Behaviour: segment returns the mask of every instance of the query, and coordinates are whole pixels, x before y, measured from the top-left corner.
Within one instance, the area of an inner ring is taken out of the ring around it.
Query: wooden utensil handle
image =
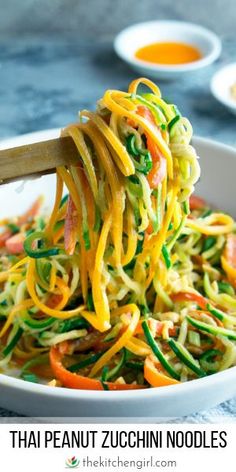
[[[73,141],[70,137],[64,137],[41,142],[4,150],[0,150],[0,183],[5,183],[11,181],[18,180],[23,177],[36,176],[54,172],[56,167],[67,165],[77,165],[79,155],[76,147]]]

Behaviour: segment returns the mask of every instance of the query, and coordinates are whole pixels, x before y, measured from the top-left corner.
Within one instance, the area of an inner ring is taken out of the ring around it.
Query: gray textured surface
[[[110,41],[63,40],[57,37],[53,39],[39,39],[35,37],[30,39],[18,38],[17,42],[13,39],[1,41],[0,46],[0,138],[8,136],[47,128],[60,127],[76,119],[77,110],[81,108],[94,108],[95,100],[99,98],[107,87],[126,89],[127,85],[135,76],[134,72],[130,70],[114,55]],[[209,81],[214,71],[223,64],[236,59],[236,39],[228,35],[224,37],[222,58],[217,63],[205,70],[185,79],[183,82],[160,83],[164,96],[174,101],[185,115],[189,117],[194,127],[195,133],[205,136],[209,136],[227,143],[236,144],[236,118],[215,101],[209,92]],[[227,415],[236,415],[235,399],[221,407],[217,412],[221,417]],[[190,421],[210,421],[212,416],[207,412],[187,419]],[[0,416],[9,416],[9,412],[0,410]],[[25,1],[25,5],[33,2]],[[213,415],[217,414],[214,409]]]
[[[211,28],[219,33],[224,34],[234,31],[236,15],[235,0],[135,0],[24,0],[20,2],[16,0],[0,0],[0,34],[10,33],[14,35],[32,33],[42,34],[46,32],[54,34],[61,32],[65,35],[70,35],[76,33],[81,37],[111,36],[131,23],[153,19],[180,19],[195,22]]]

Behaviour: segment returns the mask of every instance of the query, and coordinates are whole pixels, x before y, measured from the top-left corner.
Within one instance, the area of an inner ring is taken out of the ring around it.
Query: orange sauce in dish
[[[202,55],[199,49],[191,45],[186,43],[176,42],[158,42],[156,43],[150,44],[140,48],[136,51],[135,56],[136,58],[150,63],[168,65],[176,65],[188,63],[196,61],[200,59]]]

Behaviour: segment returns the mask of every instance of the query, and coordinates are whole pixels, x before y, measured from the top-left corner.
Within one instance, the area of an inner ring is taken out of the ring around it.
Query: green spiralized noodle
[[[42,335],[37,337],[38,341],[41,346],[53,346],[68,340],[77,340],[77,339],[85,337],[88,333],[86,329],[83,329],[79,330],[70,330],[72,331],[66,333],[58,334],[54,332],[47,332]]]
[[[176,158],[179,163],[181,173],[180,174],[181,196],[180,194],[179,201],[181,202],[185,201],[194,191],[194,185],[198,180],[200,176],[200,166],[197,160],[196,152],[192,146],[188,144],[175,143],[171,143],[170,147],[173,157]],[[186,173],[186,165],[187,167],[187,176]],[[183,166],[185,171],[183,174]]]
[[[211,284],[210,281],[209,276],[206,272],[204,275],[204,286],[206,294],[209,298],[211,300],[224,308],[231,310],[236,310],[236,299],[233,297],[227,294],[219,294],[213,289]]]

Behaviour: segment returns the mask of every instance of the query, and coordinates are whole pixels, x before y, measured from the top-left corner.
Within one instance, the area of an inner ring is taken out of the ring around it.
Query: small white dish
[[[236,114],[236,100],[231,96],[230,87],[236,83],[236,63],[232,63],[222,68],[212,77],[211,84],[211,91],[215,98],[224,105],[234,114]]]
[[[100,391],[71,390],[67,388],[57,388],[28,382],[0,373],[0,406],[24,415],[47,417],[88,417],[145,418],[146,423],[149,419],[164,417],[178,417],[187,415],[210,408],[236,395],[236,366],[225,371],[203,378],[191,381],[178,385],[140,390],[114,392]],[[192,143],[196,148],[197,153],[201,158],[201,179],[197,186],[197,193],[216,207],[219,207],[236,217],[235,198],[236,152],[234,148],[209,140],[201,138],[195,138]],[[33,199],[43,193],[45,197],[47,204],[51,205],[54,199],[56,182],[55,175],[49,175],[36,180],[28,181],[21,194],[17,193],[18,182],[0,186],[0,199],[2,203],[0,210],[0,218],[9,215],[19,214],[25,210]],[[54,138],[59,136],[59,130],[48,130],[8,139],[0,143],[0,149],[22,145]]]
[[[171,79],[186,75],[186,73],[200,69],[209,65],[219,57],[222,48],[220,39],[212,32],[207,29],[195,24],[179,21],[170,21],[154,21],[135,24],[125,29],[118,34],[114,41],[114,48],[119,57],[125,61],[141,75],[149,76],[154,78]],[[189,44],[198,48],[202,54],[202,58],[196,61],[189,63],[177,65],[170,65],[154,64],[135,58],[135,52],[141,47],[156,42],[181,42]]]

